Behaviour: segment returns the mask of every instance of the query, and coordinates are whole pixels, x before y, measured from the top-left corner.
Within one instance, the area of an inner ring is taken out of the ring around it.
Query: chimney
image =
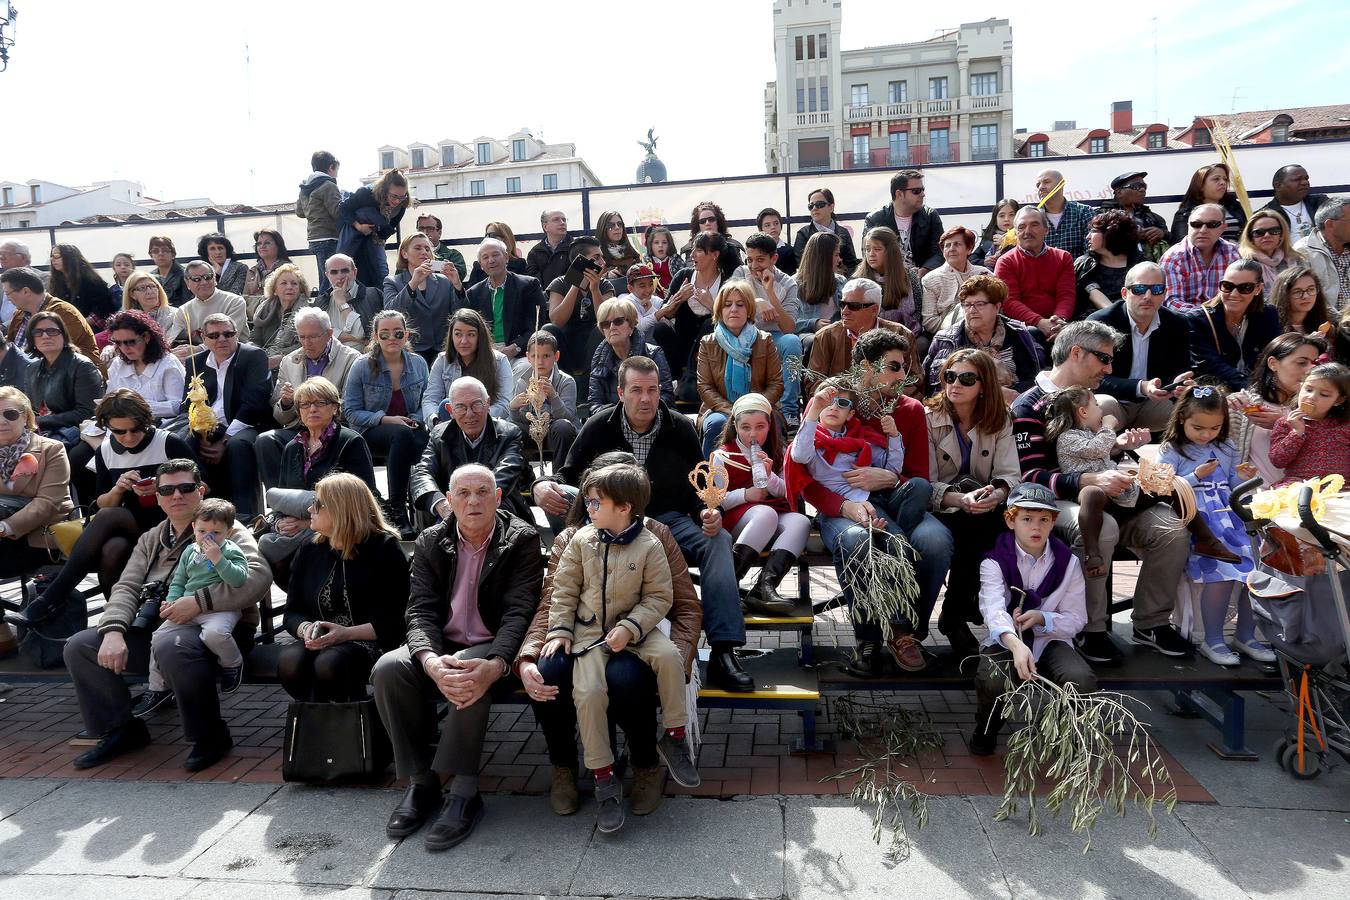
[[[1112,104],[1111,115],[1111,130],[1115,133],[1133,133],[1132,110],[1132,101],[1117,101]]]

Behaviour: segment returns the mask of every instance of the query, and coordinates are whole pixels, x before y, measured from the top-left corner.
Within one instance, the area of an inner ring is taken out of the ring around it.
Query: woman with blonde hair
[[[167,340],[171,343],[182,330],[182,319],[175,308],[170,303],[170,299],[159,279],[152,274],[145,272],[135,271],[128,276],[124,285],[122,304],[123,310],[138,310],[152,318],[161,328]]]
[[[1294,249],[1290,239],[1288,226],[1282,214],[1268,209],[1255,211],[1242,230],[1239,242],[1239,256],[1244,259],[1251,259],[1261,264],[1264,273],[1263,286],[1266,299],[1270,301],[1278,276],[1291,267],[1305,264],[1304,256]]]
[[[271,368],[275,370],[283,356],[299,348],[300,344],[294,321],[296,313],[309,303],[309,286],[300,268],[292,263],[284,263],[273,270],[266,280],[264,291],[265,298],[256,310],[251,342],[268,352]]]
[[[705,458],[719,445],[721,436],[736,401],[747,393],[759,393],[776,406],[783,395],[784,379],[779,356],[769,333],[757,329],[753,322],[756,298],[752,287],[747,281],[730,281],[721,287],[714,302],[712,312],[713,332],[700,340],[697,364],[697,387],[701,402],[698,425],[702,438],[702,451]]]
[[[38,433],[36,419],[28,397],[16,387],[2,387],[0,391],[0,516],[0,577],[9,578],[30,575],[40,566],[49,564],[57,546],[47,527],[68,518],[72,508],[69,490],[70,468],[66,453],[60,442],[43,437]]]
[[[666,355],[660,346],[645,341],[643,333],[638,329],[639,315],[636,305],[628,299],[612,297],[601,303],[596,312],[597,323],[602,339],[592,356],[588,394],[588,402],[592,410],[617,402],[618,369],[623,361],[631,356],[646,356],[656,362],[660,375],[661,399],[671,406],[675,403],[673,378]]]
[[[284,627],[297,641],[284,647],[278,659],[278,679],[289,695],[299,701],[350,702],[366,699],[370,672],[381,654],[398,646],[405,640],[404,614],[409,593],[409,566],[395,531],[385,520],[369,487],[353,474],[335,472],[318,481],[309,514],[315,537],[299,549],[293,559],[284,615]]]
[[[412,347],[430,366],[445,344],[449,330],[448,317],[458,295],[448,278],[436,271],[438,267],[430,240],[420,232],[412,232],[402,240],[399,247],[395,273],[384,278],[382,289],[385,308],[397,310],[405,314],[414,333]]]

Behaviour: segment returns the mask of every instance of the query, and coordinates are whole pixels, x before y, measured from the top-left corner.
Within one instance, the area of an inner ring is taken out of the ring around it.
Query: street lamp
[[[4,0],[5,5],[3,16],[0,20],[0,72],[7,70],[9,58],[9,48],[14,45],[13,33],[16,26],[17,12],[9,0]],[[6,35],[6,28],[10,30]]]

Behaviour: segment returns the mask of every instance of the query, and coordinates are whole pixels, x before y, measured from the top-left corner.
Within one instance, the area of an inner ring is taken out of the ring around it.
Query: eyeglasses
[[[967,301],[960,304],[962,309],[967,312],[974,312],[979,310],[986,306],[994,305],[992,301],[983,300],[979,301]]]
[[[325,510],[325,503],[316,496],[310,506],[316,512]]]
[[[602,502],[600,498],[588,497],[584,499],[585,507],[589,513],[593,513],[599,510]]]
[[[47,328],[39,328],[31,329],[31,334],[36,337],[54,337],[62,335],[61,329],[53,327]]]
[[[451,411],[458,415],[462,415],[468,412],[481,413],[487,406],[486,402],[482,400],[477,400],[469,404],[458,403],[451,406]]]
[[[398,330],[393,332],[379,332],[377,336],[379,340],[401,340],[406,336],[406,332],[402,330]]]
[[[904,364],[896,361],[892,361],[879,364],[878,370],[887,372],[896,373],[904,372]]]
[[[161,485],[156,487],[156,492],[159,496],[167,498],[172,496],[176,492],[185,496],[197,491],[199,487],[199,483],[195,481],[191,482],[169,485]]]
[[[407,193],[399,194],[395,194],[391,192],[387,195],[387,199],[395,203],[400,203],[407,200],[409,195]]]
[[[1237,293],[1244,296],[1250,295],[1260,286],[1260,282],[1250,282],[1241,284],[1237,284],[1224,280],[1219,283],[1219,288],[1221,292],[1228,293]]]
[[[16,421],[23,417],[24,413],[19,410],[13,409],[4,409],[0,414],[5,420],[12,422]]]
[[[137,285],[133,290],[136,291],[147,291],[158,292],[159,287],[157,283],[147,280]]]
[[[843,409],[849,409],[853,407],[853,402],[849,397],[837,396],[832,401],[831,405]]]
[[[716,222],[717,220],[716,216],[707,216],[698,219],[698,222],[700,225],[712,223]]]
[[[951,371],[946,371],[943,375],[944,382],[948,385],[952,385],[959,381],[962,386],[970,387],[975,385],[979,381],[979,377],[978,373],[972,372],[964,372],[958,373]]]
[[[1162,296],[1166,290],[1166,284],[1160,284],[1147,285],[1143,284],[1132,284],[1127,287],[1134,296],[1142,296],[1149,292],[1155,296]]]
[[[808,210],[815,210],[827,207],[829,205],[827,201],[822,200],[810,202],[807,205]]]
[[[314,400],[312,401],[302,401],[297,404],[298,409],[303,411],[319,409],[332,405],[331,401],[325,400]]]
[[[1146,183],[1142,182],[1132,182],[1121,186],[1120,190],[1146,191],[1147,187]]]
[[[1113,356],[1100,351],[1085,348],[1081,348],[1086,353],[1090,354],[1098,360],[1104,365],[1110,366],[1113,362]]]
[[[1189,222],[1190,229],[1199,229],[1203,228],[1212,230],[1222,228],[1225,222],[1221,221],[1216,221],[1208,220],[1204,221],[1198,220],[1193,220]]]
[[[146,429],[145,426],[138,425],[128,429],[121,429],[110,426],[108,426],[108,431],[117,436],[123,436],[129,434],[139,434],[144,433]]]
[[[1268,236],[1281,236],[1283,233],[1283,228],[1279,225],[1266,228],[1253,228],[1250,233],[1251,237],[1256,238]]]
[[[603,331],[627,322],[628,320],[624,318],[616,318],[598,322],[598,327]]]
[[[915,196],[919,196],[926,193],[926,189],[923,187],[917,187],[913,188],[907,188],[901,189],[903,193],[906,191]]]
[[[237,330],[227,330],[229,331],[207,332],[203,332],[203,338],[210,340],[219,340],[231,338],[237,334]]]
[[[207,273],[205,274],[188,276],[188,280],[195,283],[198,283],[214,281],[215,277],[214,273]]]
[[[1318,288],[1314,286],[1305,288],[1292,288],[1289,292],[1290,297],[1296,299],[1303,299],[1316,296],[1318,292]]]
[[[867,302],[844,301],[840,303],[841,308],[856,312],[864,310],[875,305]]]
[[[139,343],[142,337],[138,336],[130,339],[110,339],[112,344],[117,347],[127,347],[135,345]]]
[[[352,273],[352,269],[348,267],[342,268],[327,269],[329,276],[343,274],[344,275]]]

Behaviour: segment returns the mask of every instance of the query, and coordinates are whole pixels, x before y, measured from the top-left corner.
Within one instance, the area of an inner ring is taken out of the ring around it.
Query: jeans
[[[330,289],[330,284],[326,275],[326,262],[330,256],[336,253],[338,240],[334,239],[315,241],[309,242],[309,247],[315,258],[318,270],[319,282],[318,291],[322,293]]]
[[[703,628],[710,644],[721,643],[739,645],[744,643],[746,634],[732,558],[732,539],[729,532],[721,530],[711,538],[705,535],[700,524],[687,514],[673,511],[651,516],[668,527],[690,565],[699,568],[700,597],[703,610]]]
[[[802,356],[802,340],[800,335],[778,332],[770,332],[782,364],[784,387],[780,408],[791,421],[799,418],[799,400],[801,379],[790,374],[790,369],[794,368],[793,361],[800,363]]]
[[[717,412],[708,412],[701,423],[702,435],[702,452],[705,459],[711,455],[712,451],[721,445],[720,439],[728,418],[725,413]]]
[[[658,764],[656,749],[656,682],[654,672],[633,654],[627,652],[611,655],[606,663],[605,676],[608,689],[610,721],[624,730],[631,760],[634,766],[647,768]],[[578,766],[577,745],[577,716],[572,694],[572,657],[564,652],[538,659],[537,666],[546,683],[560,688],[555,700],[532,703],[536,720],[544,734],[551,765],[577,770]]]

